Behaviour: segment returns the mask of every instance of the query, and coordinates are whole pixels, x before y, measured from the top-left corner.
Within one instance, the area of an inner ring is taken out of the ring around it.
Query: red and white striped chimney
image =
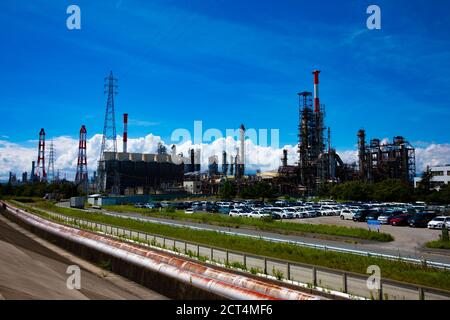
[[[320,71],[319,70],[315,70],[314,72],[313,70],[314,78],[314,112],[317,113],[320,111],[320,107],[319,92],[319,75]]]
[[[123,135],[123,152],[126,153],[127,153],[127,136],[128,118],[128,114],[124,112],[123,117],[124,130]]]

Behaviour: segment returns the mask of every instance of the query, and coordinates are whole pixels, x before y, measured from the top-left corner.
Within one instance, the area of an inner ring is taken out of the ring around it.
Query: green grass
[[[284,260],[348,271],[366,275],[367,266],[378,265],[381,269],[383,278],[385,278],[438,288],[450,290],[450,272],[404,262],[388,260],[372,257],[366,257],[313,249],[282,243],[272,243],[266,241],[222,234],[212,231],[203,231],[174,227],[139,221],[131,219],[107,216],[97,213],[91,213],[65,208],[57,207],[47,201],[37,204],[43,209],[63,214],[72,217],[80,218],[95,222],[118,226],[135,230],[216,247]],[[29,209],[27,210],[49,217],[41,209]]]
[[[196,213],[187,215],[182,211],[176,211],[172,212],[163,210],[161,213],[158,209],[152,209],[136,208],[130,205],[117,205],[115,206],[104,206],[104,209],[115,212],[128,213],[132,212],[153,217],[166,218],[176,220],[180,220],[211,224],[233,228],[246,227],[254,228],[265,231],[271,231],[284,234],[295,234],[299,235],[308,233],[332,236],[346,237],[356,239],[372,240],[376,241],[385,242],[393,241],[395,237],[386,233],[380,233],[361,228],[358,228],[328,225],[314,225],[314,224],[271,221],[241,217],[231,217],[227,215],[220,214]]]
[[[445,249],[450,250],[450,241],[437,240],[435,241],[431,241],[426,243],[425,246],[429,248],[440,249]]]

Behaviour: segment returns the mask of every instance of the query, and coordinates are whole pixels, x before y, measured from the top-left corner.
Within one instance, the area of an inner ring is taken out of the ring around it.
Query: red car
[[[410,214],[402,214],[395,216],[390,219],[390,224],[393,226],[404,226],[408,225],[408,222],[412,215]]]

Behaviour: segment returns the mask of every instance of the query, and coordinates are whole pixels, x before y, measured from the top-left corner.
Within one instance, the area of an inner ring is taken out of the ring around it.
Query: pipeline
[[[6,204],[3,204],[9,212],[21,220],[39,229],[85,246],[130,263],[164,275],[186,284],[190,284],[200,289],[208,291],[228,299],[241,300],[272,300],[276,299],[287,300],[319,300],[321,297],[294,290],[281,286],[209,267],[194,262],[157,251],[145,248],[141,246],[117,240],[100,234],[58,224],[36,216]]]

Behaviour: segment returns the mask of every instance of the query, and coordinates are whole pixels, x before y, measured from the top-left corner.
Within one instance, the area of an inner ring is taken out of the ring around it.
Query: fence
[[[380,279],[380,289],[370,290],[367,285],[367,276],[359,274],[294,262],[229,250],[181,240],[101,223],[94,222],[82,219],[69,217],[65,215],[46,211],[50,214],[65,222],[100,231],[112,236],[126,238],[188,255],[203,261],[208,260],[214,262],[248,271],[254,274],[264,274],[273,276],[280,280],[289,280],[295,283],[300,283],[312,288],[321,288],[326,291],[337,291],[345,293],[351,296],[383,300],[450,300],[450,292],[442,290],[390,280]]]

